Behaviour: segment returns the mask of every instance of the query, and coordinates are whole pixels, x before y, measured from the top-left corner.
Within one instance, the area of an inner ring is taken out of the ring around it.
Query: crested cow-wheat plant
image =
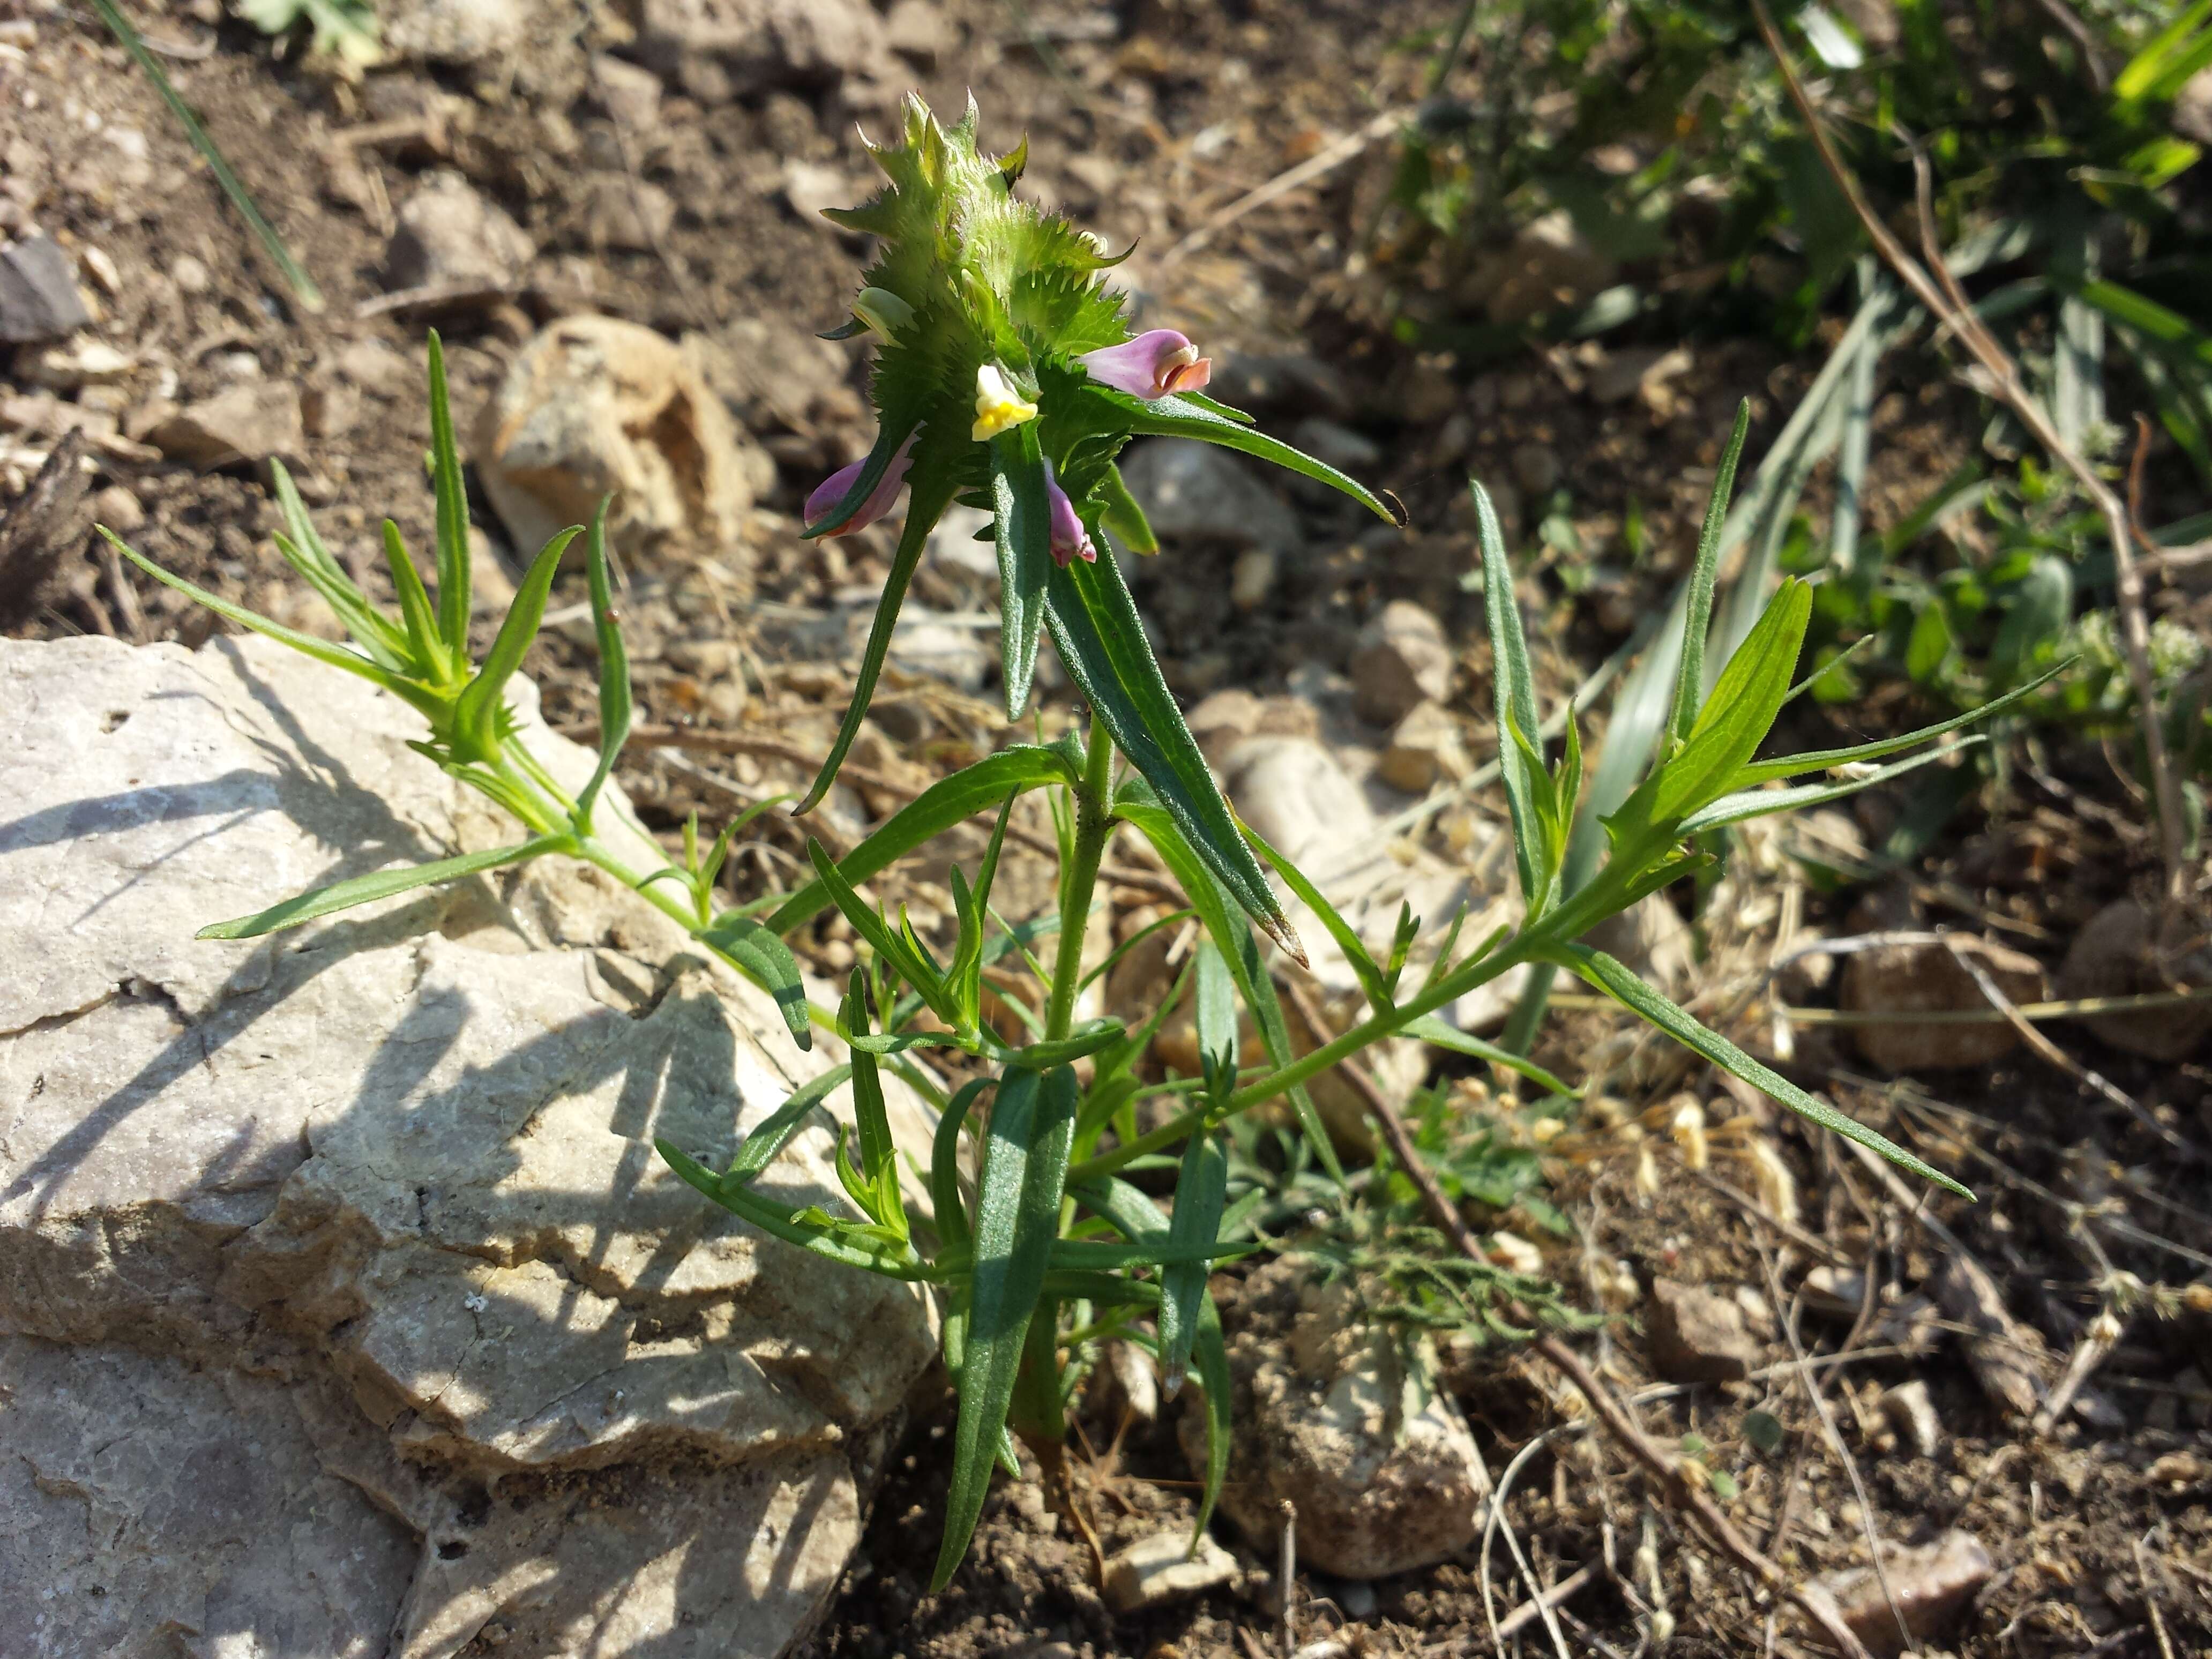
[[[810,842],[813,878],[795,891],[718,908],[715,878],[738,827],[660,868],[636,868],[594,829],[630,720],[630,684],[599,523],[585,538],[600,661],[601,753],[590,784],[571,796],[518,740],[501,690],[538,628],[571,529],[538,553],[481,663],[470,659],[466,513],[437,342],[429,344],[438,591],[431,595],[392,526],[385,536],[399,615],[378,611],[326,551],[280,468],[281,550],[346,624],[349,646],[294,633],[124,553],[224,616],[392,690],[428,721],[422,752],[505,806],[529,832],[511,848],[347,881],[207,932],[247,938],[416,886],[551,854],[583,858],[614,872],[775,996],[802,1048],[814,1024],[835,1030],[851,1057],[776,1109],[720,1170],[665,1142],[661,1155],[706,1198],[772,1235],[845,1267],[918,1282],[941,1299],[944,1358],[959,1397],[938,1583],[965,1553],[994,1466],[1013,1465],[1017,1435],[1054,1462],[1085,1355],[1112,1337],[1152,1352],[1171,1392],[1194,1371],[1209,1427],[1201,1528],[1227,1468],[1231,1385],[1209,1271],[1252,1247],[1255,1191],[1231,1201],[1233,1133],[1244,1113],[1285,1097],[1316,1159],[1339,1174],[1305,1084],[1383,1038],[1415,1036],[1571,1093],[1566,1082],[1437,1018],[1468,992],[1528,963],[1567,971],[1808,1119],[1956,1192],[1958,1184],[1768,1068],[1583,939],[1595,925],[1696,870],[1710,833],[1754,817],[1837,799],[1949,751],[1871,765],[2000,709],[2011,697],[1908,736],[1773,760],[1757,753],[1790,696],[1813,592],[1787,580],[1707,689],[1705,655],[1723,519],[1747,420],[1740,415],[1719,473],[1692,574],[1669,720],[1648,776],[1605,821],[1608,855],[1589,881],[1561,881],[1583,769],[1573,721],[1556,760],[1547,754],[1508,556],[1487,495],[1474,483],[1501,763],[1525,914],[1519,926],[1466,941],[1454,919],[1418,981],[1406,969],[1419,921],[1402,915],[1391,949],[1374,953],[1306,878],[1242,825],[1223,798],[1162,678],[1107,537],[1140,554],[1155,543],[1115,463],[1133,436],[1164,434],[1215,442],[1323,481],[1389,519],[1382,499],[1204,395],[1208,362],[1170,330],[1130,334],[1097,240],[1016,196],[1022,153],[993,159],[977,149],[975,111],[951,128],[909,100],[899,143],[875,151],[890,182],[838,222],[880,239],[842,331],[877,336],[872,392],[881,430],[867,458],[827,480],[808,504],[806,535],[834,535],[883,516],[908,489],[907,518],[848,714],[801,813],[830,786],[866,710],[908,583],[935,521],[957,500],[988,511],[1000,567],[1004,692],[1010,720],[1026,708],[1040,633],[1048,628],[1089,713],[1088,732],[1006,747],[929,787],[841,860]],[[1174,989],[1140,1023],[1076,1019],[1088,921],[1103,849],[1118,826],[1148,842],[1182,889],[1204,939]],[[1267,870],[1328,928],[1360,979],[1367,1017],[1303,1056],[1294,1054],[1261,941],[1303,957]],[[975,872],[951,872],[952,928],[933,942],[861,896],[861,884],[955,824],[994,812],[997,824]],[[1055,924],[1010,931],[990,904],[1009,814],[1021,794],[1048,791],[1060,854]],[[791,1208],[753,1184],[833,1089],[850,1079],[858,1134],[836,1161],[850,1209]],[[810,1006],[786,937],[834,907],[868,946],[836,1009]],[[923,1217],[908,1213],[882,1088],[890,1069],[939,1108]],[[1556,1296],[1501,1273],[1470,1277],[1458,1304],[1557,1324],[1574,1318]],[[1203,1073],[1160,1081],[1147,1056],[1166,1017],[1188,997],[1194,1006]],[[984,975],[1025,964],[1039,995],[996,1002],[1027,1027],[1010,1041],[987,1015]],[[959,1049],[981,1073],[946,1097],[911,1050]],[[1128,1179],[1143,1169],[1173,1176],[1166,1209]],[[1165,1118],[1140,1130],[1138,1103],[1163,1096]],[[1240,1004],[1263,1052],[1239,1055]],[[1028,946],[1056,933],[1048,964]]]

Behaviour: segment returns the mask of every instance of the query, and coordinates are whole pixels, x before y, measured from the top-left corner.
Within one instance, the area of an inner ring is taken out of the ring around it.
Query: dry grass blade
[[[1990,377],[1991,389],[2048,453],[2069,473],[2105,521],[2113,554],[2124,653],[2136,698],[2155,802],[2169,896],[2179,902],[2189,895],[2182,799],[2157,713],[2143,587],[2129,517],[2118,496],[2079,453],[2063,440],[2049,412],[2027,388],[2014,360],[1977,315],[1936,250],[1926,160],[1915,150],[1926,267],[1911,255],[1870,206],[1856,177],[1841,158],[1801,80],[1764,0],[1751,0],[1759,27],[1825,166],[1884,260],[1948,331],[1955,332]]]

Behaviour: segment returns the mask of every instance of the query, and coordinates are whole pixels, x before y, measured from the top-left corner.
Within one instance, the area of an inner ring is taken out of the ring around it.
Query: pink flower
[[[1086,353],[1076,360],[1093,380],[1140,398],[1153,400],[1206,386],[1210,380],[1211,359],[1200,357],[1188,337],[1171,329],[1148,331],[1121,344]]]
[[[910,466],[910,453],[918,433],[908,437],[895,454],[878,483],[853,516],[836,530],[824,532],[832,536],[853,533],[876,521],[890,509]],[[811,525],[828,516],[858,480],[866,465],[865,457],[834,472],[812,492],[804,507],[803,520]]]
[[[1049,508],[1051,551],[1057,563],[1064,568],[1078,557],[1089,563],[1096,562],[1097,550],[1069,495],[1058,485],[1050,460],[1044,461]]]

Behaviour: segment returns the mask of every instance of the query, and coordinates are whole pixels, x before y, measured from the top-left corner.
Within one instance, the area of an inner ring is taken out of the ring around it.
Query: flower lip
[[[911,465],[911,453],[917,434],[910,434],[896,453],[878,484],[853,515],[842,526],[823,533],[832,536],[853,533],[876,521],[890,509]],[[803,510],[803,521],[810,526],[829,516],[860,477],[866,465],[866,457],[835,471],[810,495]]]
[[[976,417],[970,432],[975,441],[985,441],[1015,426],[1034,419],[1039,413],[1037,404],[1023,398],[996,362],[986,362],[977,368]]]
[[[1076,360],[1091,380],[1149,401],[1204,387],[1210,381],[1211,359],[1200,356],[1187,336],[1169,328],[1144,332],[1117,346],[1103,348],[1081,356]]]
[[[1052,464],[1048,457],[1044,464],[1049,510],[1051,550],[1055,562],[1064,568],[1076,559],[1095,563],[1097,550],[1066,491],[1058,484]]]

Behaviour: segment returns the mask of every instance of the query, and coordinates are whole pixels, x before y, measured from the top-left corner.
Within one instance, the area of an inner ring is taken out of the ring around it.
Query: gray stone
[[[1377,762],[1376,774],[1392,787],[1409,794],[1423,794],[1441,781],[1455,781],[1467,775],[1473,768],[1456,720],[1437,703],[1424,701],[1407,712],[1393,730],[1389,743]]]
[[[404,744],[421,724],[397,699],[254,637],[204,647],[0,642],[0,696],[17,721],[0,762],[0,927],[45,945],[0,979],[0,1335],[38,1340],[0,1355],[32,1380],[0,1393],[7,1444],[39,1446],[48,1492],[68,1486],[73,1366],[140,1401],[149,1445],[173,1443],[224,1469],[268,1462],[278,1478],[252,1530],[178,1524],[174,1572],[138,1572],[132,1534],[97,1529],[75,1545],[94,1583],[148,1586],[100,1612],[128,1628],[56,1651],[137,1651],[172,1617],[211,1640],[189,1651],[448,1658],[474,1641],[531,1652],[779,1653],[819,1612],[858,1537],[862,1502],[934,1347],[927,1306],[906,1286],[816,1264],[698,1199],[658,1160],[654,1137],[725,1160],[762,1115],[835,1058],[830,1042],[799,1052],[765,993],[687,953],[682,933],[612,878],[552,863],[394,898],[249,945],[194,939],[191,929],[335,878],[514,839],[514,826]],[[787,1202],[842,1207],[827,1115],[771,1165],[760,1185]],[[175,1473],[123,1461],[92,1508],[156,1516]],[[0,1571],[11,1583],[46,1582],[52,1528],[0,1526]],[[526,682],[514,698],[525,740],[574,788],[592,757],[544,730]],[[926,1114],[896,1089],[893,1122],[909,1151],[927,1146]]]
[[[1128,1615],[1192,1597],[1226,1584],[1237,1576],[1236,1559],[1209,1535],[1200,1533],[1195,1539],[1179,1531],[1151,1535],[1117,1552],[1106,1560],[1101,1583],[1104,1598],[1115,1613]]]
[[[441,169],[430,174],[398,209],[386,252],[386,281],[391,289],[436,288],[504,289],[513,286],[536,253],[532,239],[506,210],[481,194],[458,173]]]
[[[1439,621],[1421,606],[1406,599],[1387,603],[1363,628],[1350,666],[1356,709],[1361,718],[1380,726],[1394,726],[1422,702],[1441,702],[1449,690],[1454,657]]]
[[[883,16],[860,0],[644,0],[640,15],[639,51],[645,62],[703,102],[716,103],[780,87],[832,88],[849,81],[889,82],[896,76]]]
[[[1249,465],[1214,446],[1190,440],[1150,440],[1131,447],[1120,463],[1125,482],[1163,541],[1206,540],[1294,553],[1303,540],[1294,510],[1256,478]]]
[[[305,441],[302,406],[296,386],[289,381],[246,381],[169,414],[148,432],[148,440],[168,459],[205,471],[278,458],[299,459]]]
[[[1349,1281],[1317,1286],[1311,1264],[1284,1257],[1258,1270],[1243,1289],[1229,1353],[1237,1395],[1235,1440],[1220,1507],[1263,1552],[1279,1543],[1282,1500],[1296,1504],[1300,1563],[1347,1579],[1370,1580],[1433,1564],[1468,1546],[1476,1535],[1477,1504],[1489,1485],[1479,1452],[1455,1404],[1425,1381],[1431,1368],[1409,1361],[1397,1335],[1360,1323]],[[1205,1405],[1194,1396],[1178,1422],[1181,1445],[1194,1470],[1205,1468]]]
[[[1674,1382],[1741,1381],[1759,1364],[1762,1355],[1739,1304],[1710,1289],[1662,1279],[1654,1281],[1647,1329],[1651,1364],[1661,1376]]]
[[[90,324],[91,317],[77,283],[70,256],[52,237],[43,234],[22,240],[0,251],[0,343],[27,343],[60,339]]]

